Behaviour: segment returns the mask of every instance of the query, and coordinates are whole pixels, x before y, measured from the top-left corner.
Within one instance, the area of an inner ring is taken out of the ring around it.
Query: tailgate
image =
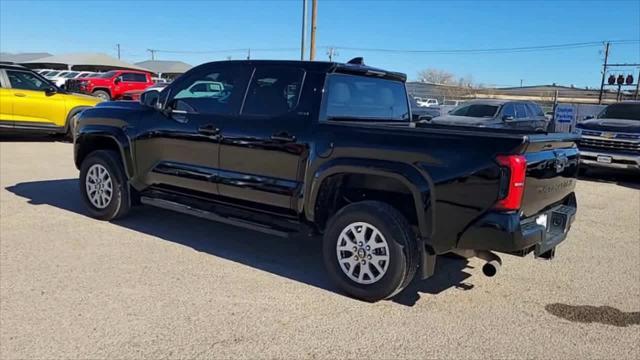
[[[535,215],[544,209],[560,202],[574,191],[578,173],[579,155],[575,142],[580,138],[578,134],[546,134],[544,135],[533,135],[528,138],[529,144],[525,151],[527,166],[525,185],[521,209],[525,218]]]

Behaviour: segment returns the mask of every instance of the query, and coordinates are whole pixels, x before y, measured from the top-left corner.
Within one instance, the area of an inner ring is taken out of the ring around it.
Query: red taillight
[[[506,181],[500,183],[504,184],[501,190],[501,195],[495,206],[496,209],[504,211],[520,210],[524,190],[524,186],[526,174],[526,158],[521,155],[500,155],[495,158],[498,163],[505,171],[501,172],[503,177],[507,177]]]

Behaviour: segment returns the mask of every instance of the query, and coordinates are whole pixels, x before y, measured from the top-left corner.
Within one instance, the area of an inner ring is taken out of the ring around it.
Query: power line
[[[511,53],[526,52],[547,51],[584,48],[591,47],[599,47],[607,41],[591,41],[593,42],[583,42],[520,47],[473,49],[400,49],[378,48],[348,47],[350,46],[323,46],[317,48],[322,48],[328,51],[334,51],[338,49],[345,50],[368,52],[402,53],[417,54],[421,53],[430,54],[463,54],[500,53]],[[235,48],[231,49],[199,50],[178,50],[156,49],[147,49],[153,54],[157,53],[178,54],[205,54],[228,53],[247,52],[249,48]],[[251,51],[258,52],[285,52],[300,51],[299,47],[294,48],[251,48]],[[640,39],[634,40],[616,40],[608,41],[611,44],[640,44]]]
[[[474,53],[506,53],[529,52],[572,49],[601,46],[604,42],[600,41],[594,41],[592,42],[569,43],[561,44],[520,47],[498,48],[474,49],[441,49],[437,50],[421,49],[399,49],[377,48],[368,48],[341,46],[335,46],[336,49],[370,52],[405,53],[451,54]],[[617,40],[609,42],[612,44],[623,44],[640,43],[640,40]]]
[[[186,54],[204,54],[227,53],[241,52],[246,53],[250,49],[251,51],[274,52],[279,52],[300,51],[300,48],[237,48],[235,49],[204,50],[203,51],[195,50],[197,51],[187,50],[174,50],[152,49],[148,49],[148,51],[152,51],[156,53]]]

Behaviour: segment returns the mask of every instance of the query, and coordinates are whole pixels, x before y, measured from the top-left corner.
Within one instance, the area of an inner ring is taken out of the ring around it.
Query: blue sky
[[[407,73],[410,79],[415,79],[419,70],[427,68],[443,69],[461,76],[471,75],[475,82],[502,86],[519,85],[522,78],[524,85],[554,83],[581,86],[595,86],[599,84],[602,58],[601,47],[503,54],[403,54],[346,50],[339,47],[440,50],[455,49],[500,48],[613,40],[640,39],[640,0],[613,1],[342,1],[319,0],[317,43],[319,47],[317,59],[327,59],[325,46],[337,46],[337,60],[346,61],[353,57],[364,55],[366,64]],[[252,58],[298,59],[301,27],[301,0],[260,1],[15,1],[0,0],[0,52],[103,52],[116,56],[116,43],[120,43],[123,60],[134,62],[149,59],[148,48],[194,52],[244,48],[253,48]],[[193,64],[224,59],[228,56],[237,59],[247,56],[244,52],[223,51],[206,54],[158,53],[157,58],[167,60],[180,60]],[[640,44],[636,43],[611,45],[611,62],[640,63]],[[269,51],[256,49],[293,49],[281,51]],[[638,69],[628,68],[637,75]]]

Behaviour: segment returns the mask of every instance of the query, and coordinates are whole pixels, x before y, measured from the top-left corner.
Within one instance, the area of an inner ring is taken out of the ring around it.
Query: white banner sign
[[[577,113],[575,105],[569,104],[558,104],[556,107],[554,116],[555,128],[555,132],[571,132],[575,128],[576,118]]]

